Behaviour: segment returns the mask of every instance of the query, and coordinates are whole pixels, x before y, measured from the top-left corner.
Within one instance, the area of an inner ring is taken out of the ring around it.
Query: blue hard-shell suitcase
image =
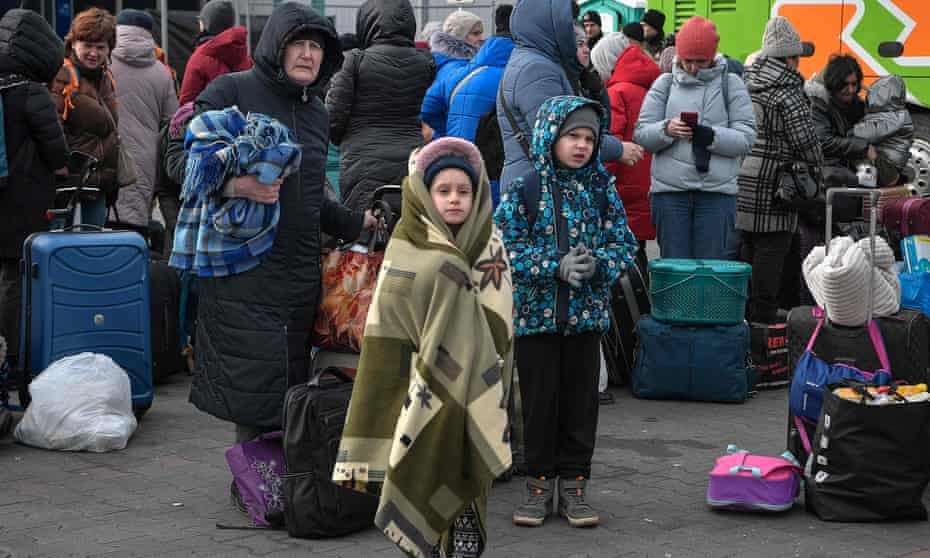
[[[143,237],[134,232],[43,232],[30,235],[24,244],[23,274],[23,307],[21,343],[24,367],[30,379],[57,359],[83,352],[107,354],[128,372],[131,384],[133,405],[137,413],[150,407],[153,399],[152,362],[148,249]]]
[[[750,331],[747,323],[713,326],[690,326],[661,323],[650,316],[644,316],[637,324],[639,343],[632,376],[632,392],[638,397],[652,399],[670,399],[727,402],[743,402],[755,385],[755,371],[748,363],[750,344]]]

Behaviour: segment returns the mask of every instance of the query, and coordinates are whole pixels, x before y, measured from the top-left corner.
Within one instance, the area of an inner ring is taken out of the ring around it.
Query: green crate
[[[737,324],[744,320],[746,302],[748,295],[751,266],[745,263],[719,260],[660,259],[649,262],[651,309],[652,316],[661,322],[687,324]]]

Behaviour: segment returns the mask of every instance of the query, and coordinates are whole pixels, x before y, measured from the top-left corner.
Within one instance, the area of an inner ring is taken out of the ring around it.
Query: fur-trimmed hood
[[[402,213],[408,232],[416,238],[425,233],[424,225],[428,221],[436,229],[441,231],[459,247],[471,264],[480,253],[490,239],[492,215],[493,211],[490,194],[490,187],[480,152],[474,144],[461,138],[447,137],[435,141],[412,153],[409,163],[409,178],[405,181]],[[474,204],[471,213],[455,236],[442,219],[432,200],[424,179],[424,173],[431,163],[446,155],[453,155],[465,159],[478,175],[478,184],[474,185]]]
[[[441,64],[440,57],[463,60],[471,60],[477,52],[477,49],[468,42],[453,35],[442,31],[436,31],[430,38],[430,47],[432,52],[437,58],[437,62]]]

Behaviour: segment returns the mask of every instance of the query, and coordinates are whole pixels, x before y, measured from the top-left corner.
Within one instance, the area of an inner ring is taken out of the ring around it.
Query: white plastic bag
[[[127,373],[108,356],[89,352],[63,358],[54,362],[31,382],[29,389],[32,400],[14,434],[15,440],[31,446],[54,450],[102,452],[124,449],[138,425],[132,410],[130,381]]]

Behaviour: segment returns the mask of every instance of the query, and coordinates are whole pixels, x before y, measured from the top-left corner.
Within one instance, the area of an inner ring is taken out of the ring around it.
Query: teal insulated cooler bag
[[[656,320],[667,323],[712,325],[721,324],[740,324],[744,319],[746,302],[748,297],[751,266],[746,263],[722,260],[658,259],[649,262],[651,313]]]
[[[750,346],[750,329],[746,322],[730,326],[685,326],[662,323],[650,316],[644,316],[637,324],[639,344],[632,376],[632,390],[635,396],[642,398],[726,402],[743,402],[755,385],[755,370],[747,363]]]

